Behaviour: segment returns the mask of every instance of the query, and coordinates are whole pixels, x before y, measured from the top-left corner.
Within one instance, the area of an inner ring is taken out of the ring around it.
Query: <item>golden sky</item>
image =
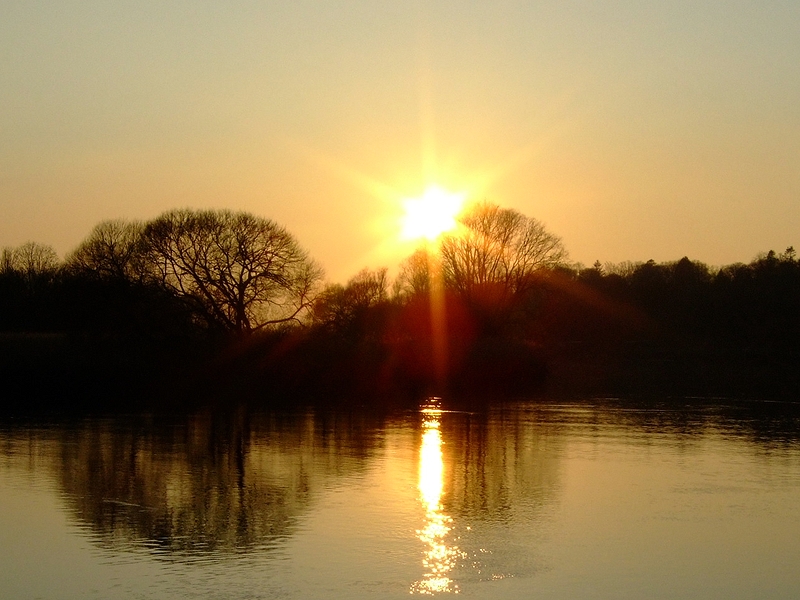
[[[112,217],[148,219],[171,207],[214,207],[246,210],[284,224],[325,268],[331,281],[343,281],[363,267],[394,266],[411,248],[399,242],[403,198],[419,196],[429,184],[513,208],[540,219],[563,240],[575,261],[672,260],[686,255],[715,265],[750,260],[759,252],[800,244],[800,3],[725,1],[420,2],[333,0],[253,1],[58,0],[2,3],[0,19],[0,247],[32,240],[52,244],[63,256],[98,222]]]

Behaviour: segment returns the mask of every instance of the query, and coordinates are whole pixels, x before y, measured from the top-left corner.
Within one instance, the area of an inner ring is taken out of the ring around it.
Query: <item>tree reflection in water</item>
[[[390,573],[402,569],[401,590],[417,594],[457,593],[478,582],[532,574],[537,568],[538,555],[528,551],[528,539],[538,533],[557,492],[564,440],[559,427],[548,422],[548,411],[531,406],[454,413],[437,402],[424,406],[422,412],[389,414],[339,410],[287,412],[252,411],[243,407],[169,415],[137,414],[105,418],[91,417],[53,425],[0,428],[0,463],[53,478],[65,510],[94,543],[113,552],[142,552],[169,562],[213,561],[233,556],[294,556],[297,565],[311,566],[333,582],[343,564],[355,566],[374,560]],[[400,533],[394,542],[387,541],[386,525]],[[389,563],[381,563],[379,548],[393,556]],[[327,554],[331,543],[340,544],[341,552]],[[320,553],[316,563],[307,559],[307,551]],[[364,527],[352,528],[349,524],[364,520]]]
[[[450,577],[450,573],[464,554],[455,544],[450,543],[448,536],[452,530],[452,518],[443,511],[442,500],[444,477],[440,423],[441,411],[438,398],[433,398],[421,408],[423,433],[420,449],[419,480],[418,486],[421,500],[426,512],[426,520],[425,527],[417,532],[419,539],[428,546],[423,559],[424,572],[422,579],[414,583],[411,588],[412,593],[432,594],[436,592],[458,592],[458,587]]]
[[[379,425],[364,417],[342,414],[253,414],[241,409],[229,413],[204,411],[163,423],[146,418],[144,423],[131,424],[125,418],[89,419],[75,427],[55,429],[52,443],[34,439],[29,440],[37,453],[47,454],[71,512],[91,528],[100,544],[118,550],[144,547],[157,556],[178,560],[247,553],[255,549],[270,550],[293,534],[298,517],[307,512],[314,494],[325,488],[328,481],[362,470],[375,446],[374,432]]]

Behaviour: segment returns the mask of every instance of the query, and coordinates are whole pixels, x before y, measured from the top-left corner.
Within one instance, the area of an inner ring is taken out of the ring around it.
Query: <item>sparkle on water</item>
[[[438,592],[451,592],[458,593],[458,587],[449,575],[463,553],[457,546],[449,545],[447,537],[452,529],[452,518],[443,512],[442,501],[444,482],[444,467],[441,447],[443,443],[440,430],[440,417],[442,413],[439,398],[431,398],[421,411],[423,419],[423,433],[420,451],[419,486],[420,497],[426,512],[426,522],[424,528],[417,532],[419,539],[427,546],[422,563],[425,571],[421,580],[414,583],[411,588],[411,593],[432,594]]]

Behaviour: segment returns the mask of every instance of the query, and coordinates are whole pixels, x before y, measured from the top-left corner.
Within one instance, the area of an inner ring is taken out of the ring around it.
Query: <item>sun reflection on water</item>
[[[421,408],[423,432],[420,452],[419,482],[418,487],[426,516],[425,526],[417,532],[418,538],[427,546],[422,563],[425,571],[421,579],[412,585],[410,593],[431,594],[439,592],[459,593],[458,587],[449,575],[462,554],[458,547],[448,543],[448,535],[452,529],[452,518],[444,513],[442,503],[444,471],[440,425],[441,411],[438,398],[432,398]]]

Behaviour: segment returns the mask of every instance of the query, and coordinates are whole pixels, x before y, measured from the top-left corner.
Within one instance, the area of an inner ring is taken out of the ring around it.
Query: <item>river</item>
[[[388,413],[338,410],[258,411],[244,409],[173,414],[8,418],[0,423],[0,597],[7,599],[261,598],[318,599],[401,598],[417,595],[510,599],[800,598],[800,404],[700,399],[594,399],[519,401],[474,411],[453,411],[446,400],[430,399],[417,409]]]

